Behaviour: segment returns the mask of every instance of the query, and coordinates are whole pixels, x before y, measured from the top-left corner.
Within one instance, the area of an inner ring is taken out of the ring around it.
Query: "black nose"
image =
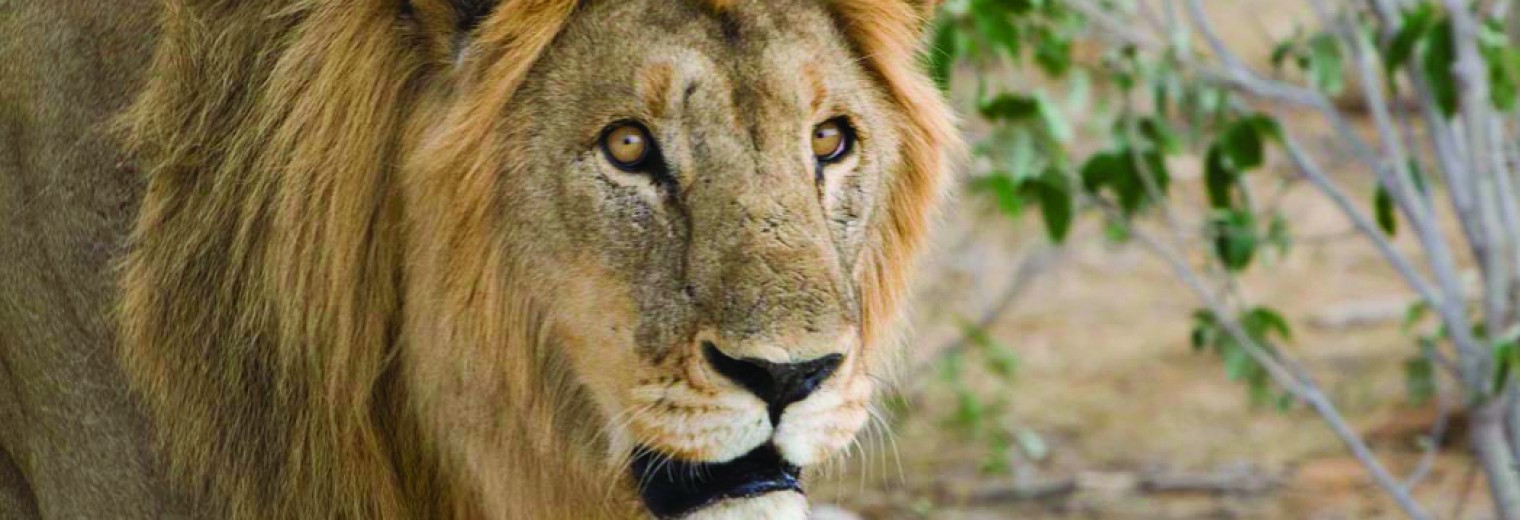
[[[703,350],[706,360],[721,374],[739,384],[766,402],[772,424],[779,424],[780,415],[788,405],[806,398],[834,373],[843,358],[841,354],[832,354],[804,362],[792,363],[777,363],[751,358],[732,358],[722,352],[710,342],[703,342]]]

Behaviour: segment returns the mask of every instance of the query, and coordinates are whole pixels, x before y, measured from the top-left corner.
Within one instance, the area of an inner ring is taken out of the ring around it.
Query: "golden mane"
[[[533,305],[513,289],[510,250],[497,221],[492,185],[513,171],[514,159],[501,145],[513,126],[503,114],[516,89],[575,8],[577,0],[502,0],[473,31],[461,64],[454,63],[462,5],[489,4],[459,0],[271,1],[168,0],[146,89],[122,119],[127,142],[148,175],[148,187],[122,273],[119,312],[122,363],[154,419],[173,475],[208,516],[240,518],[371,518],[475,516],[478,500],[517,500],[526,515],[553,513],[529,502],[584,491],[550,483],[501,482],[516,497],[468,497],[447,468],[457,463],[429,437],[426,411],[446,400],[447,388],[405,388],[402,371],[423,370],[405,351],[475,344],[510,346],[484,365],[508,370],[507,402],[541,421],[520,429],[576,426],[576,385],[540,350]],[[959,149],[949,112],[916,61],[923,8],[898,0],[838,0],[829,4],[848,36],[903,111],[904,163],[889,189],[890,208],[880,214],[862,274],[867,342],[887,334],[896,316],[910,267],[947,180],[947,157]],[[606,499],[598,488],[582,503]],[[708,0],[715,10],[732,0]]]

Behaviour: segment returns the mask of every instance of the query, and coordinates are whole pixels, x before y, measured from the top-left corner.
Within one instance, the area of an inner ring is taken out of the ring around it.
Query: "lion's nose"
[[[778,424],[782,413],[786,407],[809,396],[829,377],[834,373],[843,358],[841,354],[830,354],[808,361],[793,363],[776,363],[754,358],[733,358],[725,354],[710,342],[703,342],[704,357],[719,373],[742,386],[767,403],[772,424]]]

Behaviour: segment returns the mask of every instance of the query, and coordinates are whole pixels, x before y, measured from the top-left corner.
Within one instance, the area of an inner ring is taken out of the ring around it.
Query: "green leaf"
[[[988,363],[988,368],[996,375],[1005,380],[1010,380],[1015,374],[1020,363],[1016,352],[1002,343],[991,337],[983,328],[972,326],[966,326],[964,332],[970,343],[978,348],[985,357]]]
[[[1414,9],[1405,12],[1399,26],[1384,53],[1385,69],[1390,77],[1400,68],[1407,64],[1415,52],[1418,44],[1434,24],[1437,14],[1434,4],[1427,2],[1419,2]]]
[[[1181,137],[1177,133],[1165,120],[1158,117],[1142,117],[1136,123],[1140,135],[1146,139],[1151,147],[1164,155],[1179,153],[1184,147]]]
[[[998,209],[1004,214],[1013,218],[1017,218],[1022,214],[1025,203],[1023,196],[1018,188],[1018,184],[1008,172],[996,171],[977,179],[970,185],[973,191],[991,194],[997,202]]]
[[[1129,92],[1134,89],[1142,78],[1143,74],[1140,69],[1138,48],[1132,45],[1109,47],[1102,57],[1104,72],[1122,92]]]
[[[1225,149],[1217,143],[1208,149],[1205,159],[1205,179],[1209,200],[1212,207],[1218,209],[1226,209],[1232,207],[1233,203],[1232,196],[1234,185],[1237,180],[1238,174],[1232,163],[1227,159]]]
[[[1339,42],[1333,34],[1324,33],[1312,37],[1308,43],[1308,71],[1313,84],[1322,91],[1332,95],[1338,94],[1344,90],[1345,82],[1343,75],[1344,65]]]
[[[1422,61],[1422,71],[1430,85],[1439,107],[1444,115],[1449,118],[1457,113],[1459,106],[1459,91],[1453,68],[1457,60],[1452,23],[1449,18],[1440,20],[1425,34]]]
[[[1504,26],[1497,20],[1490,20],[1480,27],[1479,48],[1488,66],[1492,102],[1496,108],[1502,111],[1508,111],[1514,108],[1520,95],[1520,51],[1516,50],[1506,34]]]
[[[1128,226],[1124,221],[1116,219],[1110,219],[1105,221],[1104,228],[1104,237],[1109,243],[1116,244],[1123,244],[1129,242],[1133,236]]]
[[[1134,215],[1153,200],[1151,189],[1155,190],[1159,196],[1165,197],[1170,185],[1170,175],[1163,156],[1156,150],[1139,150],[1128,149],[1120,151],[1127,160],[1128,167],[1122,171],[1125,175],[1116,177],[1113,187],[1119,196],[1120,204],[1126,215]],[[1147,179],[1148,175],[1151,186],[1147,186]]]
[[[1011,57],[1019,57],[1022,51],[1022,36],[1018,28],[1011,23],[1007,13],[997,1],[972,1],[972,12],[973,24],[981,35],[996,46],[1000,47]]]
[[[1005,381],[1011,381],[1015,376],[1020,365],[1020,360],[1015,352],[1002,344],[999,343],[992,346],[988,347],[988,368]]]
[[[975,394],[969,391],[962,390],[957,392],[956,399],[956,408],[953,418],[953,424],[967,434],[974,435],[979,432],[980,428],[986,417],[986,407],[980,398]]]
[[[954,64],[959,56],[959,49],[957,45],[957,30],[950,17],[942,16],[934,25],[931,47],[927,53],[929,74],[937,86],[943,91],[948,91]]]
[[[1256,169],[1266,163],[1266,138],[1269,132],[1274,132],[1278,125],[1266,116],[1251,116],[1236,121],[1219,136],[1219,141],[1235,169],[1241,172]]]
[[[1289,392],[1283,392],[1278,397],[1275,404],[1276,410],[1281,413],[1285,413],[1291,411],[1298,400]]]
[[[1041,176],[1025,180],[1021,187],[1023,192],[1033,199],[1038,201],[1049,238],[1056,243],[1063,243],[1068,236],[1075,213],[1074,209],[1075,201],[1069,182],[1060,169],[1050,168]]]
[[[1244,349],[1230,342],[1228,347],[1223,350],[1222,355],[1225,366],[1227,378],[1232,381],[1241,381],[1247,379],[1257,367],[1256,363]]]
[[[1241,174],[1264,165],[1266,151],[1265,142],[1280,139],[1282,129],[1274,119],[1264,114],[1254,114],[1232,121],[1209,148],[1205,156],[1204,174],[1206,186],[1211,206],[1216,209],[1224,209],[1234,207],[1233,194]]]
[[[988,452],[980,464],[980,469],[983,473],[995,475],[1009,473],[1012,468],[1010,461],[1011,453],[1011,442],[1005,433],[993,431],[987,441]]]
[[[1052,189],[1041,189],[1041,211],[1050,239],[1056,243],[1063,243],[1069,234],[1074,214],[1073,210],[1072,195],[1069,191]]]
[[[1417,160],[1412,159],[1408,162],[1415,189],[1422,195],[1428,195],[1427,178],[1422,167]]]
[[[1191,340],[1195,353],[1210,349],[1221,355],[1228,380],[1244,382],[1254,406],[1273,406],[1284,411],[1290,408],[1294,402],[1292,395],[1276,391],[1270,375],[1262,365],[1232,336],[1225,334],[1216,315],[1207,309],[1201,309],[1193,312]],[[1281,314],[1269,307],[1255,307],[1240,315],[1238,322],[1248,336],[1270,352],[1274,348],[1269,340],[1275,335],[1285,340],[1291,338],[1291,328]]]
[[[1401,326],[1402,331],[1407,334],[1413,330],[1430,310],[1430,304],[1422,299],[1411,303],[1406,310],[1404,319]]]
[[[1129,161],[1127,157],[1121,156],[1119,152],[1109,151],[1093,155],[1084,163],[1079,172],[1085,191],[1096,195],[1103,187],[1109,184],[1125,170],[1129,169]]]
[[[1236,124],[1219,137],[1219,142],[1224,146],[1224,150],[1236,170],[1243,172],[1260,167],[1266,160],[1266,147],[1262,143],[1262,134],[1257,134],[1255,126],[1243,125]]]
[[[1501,341],[1495,342],[1493,356],[1495,369],[1494,386],[1494,395],[1500,395],[1505,388],[1511,376],[1520,366],[1520,345],[1514,337],[1510,337]]]
[[[1290,229],[1287,221],[1280,213],[1273,215],[1268,227],[1266,242],[1276,248],[1279,255],[1285,256],[1290,252],[1292,245],[1292,238]]]
[[[1490,61],[1491,98],[1494,105],[1498,110],[1508,112],[1517,106],[1517,99],[1520,99],[1520,77],[1517,77],[1517,72],[1509,69],[1515,65],[1505,65],[1499,60]]]
[[[1280,70],[1289,57],[1294,58],[1299,57],[1298,42],[1295,37],[1283,40],[1277,43],[1274,47],[1270,55],[1270,61],[1274,69]]]
[[[1017,181],[1036,175],[1045,161],[1052,159],[1059,150],[1052,150],[1050,146],[1037,143],[1041,139],[1028,123],[1000,125],[991,135],[982,154],[990,160],[997,161],[1009,173],[1011,178]]]
[[[1199,309],[1192,312],[1192,317],[1195,323],[1218,324],[1218,321],[1217,317],[1210,309]]]
[[[996,3],[1013,15],[1022,15],[1030,13],[1038,4],[1043,3],[1043,0],[998,0]]]
[[[1427,403],[1436,394],[1435,373],[1433,365],[1429,358],[1422,356],[1417,356],[1407,359],[1404,363],[1404,371],[1407,397],[1412,405],[1418,406]]]
[[[1218,345],[1221,337],[1221,333],[1218,322],[1213,313],[1205,309],[1193,312],[1193,328],[1190,334],[1190,344],[1195,352],[1201,352],[1209,347]]]
[[[1391,195],[1383,185],[1379,184],[1375,190],[1374,199],[1374,204],[1376,220],[1380,228],[1389,236],[1395,236],[1397,232],[1397,223],[1394,202]]]
[[[1253,338],[1264,345],[1270,344],[1270,334],[1275,333],[1285,341],[1292,341],[1292,329],[1286,319],[1277,311],[1271,308],[1263,306],[1257,306],[1246,312],[1241,321],[1242,325]]]
[[[1493,355],[1495,369],[1493,395],[1500,395],[1505,390],[1511,375],[1517,367],[1520,367],[1520,347],[1515,340],[1501,341],[1495,345]]]
[[[1190,334],[1190,345],[1195,352],[1201,352],[1207,347],[1213,344],[1213,335],[1216,331],[1210,327],[1203,325],[1195,325]]]
[[[1053,31],[1037,30],[1035,37],[1035,46],[1034,53],[1035,63],[1047,74],[1055,78],[1063,78],[1071,67],[1071,53],[1072,43],[1070,39]]]
[[[979,107],[979,112],[984,118],[994,121],[1002,121],[1013,122],[1033,120],[1043,114],[1039,101],[1034,97],[1003,93],[996,96],[982,103]]]
[[[1044,124],[1044,130],[1049,136],[1062,143],[1070,141],[1073,135],[1073,131],[1060,107],[1042,93],[1038,93],[1034,98],[1038,114]]]
[[[1236,210],[1224,210],[1216,213],[1211,223],[1211,230],[1214,236],[1215,253],[1228,270],[1238,272],[1244,270],[1253,261],[1258,244],[1255,217],[1248,212]]]
[[[1280,123],[1270,115],[1265,113],[1257,112],[1241,118],[1239,124],[1251,126],[1262,141],[1282,141],[1282,129]]]

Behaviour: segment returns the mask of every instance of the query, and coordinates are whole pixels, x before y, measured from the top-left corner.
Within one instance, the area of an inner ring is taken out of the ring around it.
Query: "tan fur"
[[[625,518],[639,511],[620,458],[633,440],[678,451],[670,427],[684,417],[671,412],[625,416],[640,387],[676,378],[706,407],[732,403],[735,415],[755,408],[686,353],[622,359],[648,367],[611,371],[591,348],[632,337],[643,297],[605,281],[622,275],[594,256],[564,255],[522,239],[539,231],[518,206],[540,202],[504,197],[523,176],[538,175],[521,151],[544,144],[518,130],[539,121],[518,96],[553,96],[556,86],[529,75],[583,6],[573,0],[504,0],[469,34],[460,34],[458,13],[447,0],[413,1],[410,22],[398,1],[289,0],[281,2],[169,1],[148,83],[122,125],[150,180],[121,275],[120,323],[123,365],[155,419],[172,472],[208,516],[238,518]],[[863,238],[860,261],[838,258],[832,250],[777,249],[776,256],[814,263],[791,265],[820,283],[854,285],[856,290],[782,295],[846,317],[804,315],[824,331],[812,336],[781,327],[752,338],[718,326],[709,334],[728,348],[754,339],[756,355],[805,357],[839,348],[853,359],[826,394],[789,410],[776,435],[799,440],[782,451],[812,463],[847,443],[863,418],[872,378],[890,359],[892,329],[911,268],[947,180],[948,158],[959,151],[952,120],[916,61],[923,6],[896,0],[836,0],[827,8],[876,87],[857,93],[863,100],[884,99],[876,142],[900,145],[861,160],[887,169]],[[694,65],[676,62],[643,70],[639,98],[653,107],[679,96],[672,83]],[[748,13],[745,0],[711,0],[708,10]],[[797,428],[844,420],[825,435]],[[721,458],[702,443],[690,456]]]

